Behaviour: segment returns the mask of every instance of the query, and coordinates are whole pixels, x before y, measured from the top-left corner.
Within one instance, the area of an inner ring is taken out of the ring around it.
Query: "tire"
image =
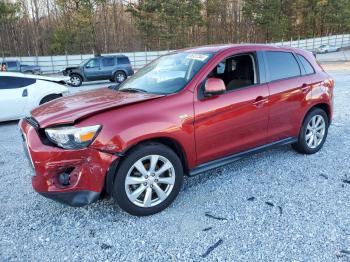
[[[291,146],[298,152],[304,154],[313,154],[319,151],[322,147],[327,137],[329,124],[329,120],[327,115],[325,111],[319,108],[314,108],[308,113],[303,122],[298,138],[298,142]],[[320,127],[324,125],[324,129]]]
[[[121,71],[117,71],[114,75],[114,82],[120,83],[124,82],[127,78],[126,74],[124,73],[126,72]]]
[[[76,87],[77,87],[81,86],[83,81],[81,76],[77,74],[71,74],[70,77],[70,85]]]
[[[61,95],[53,94],[46,96],[41,100],[39,105],[41,105],[48,102],[58,98],[62,97]]]
[[[22,73],[27,74],[33,74],[34,76],[34,72],[32,71],[25,71]]]
[[[112,188],[112,196],[120,207],[125,211],[132,215],[141,216],[151,215],[159,212],[163,210],[171,204],[177,196],[181,188],[183,181],[183,169],[181,161],[175,152],[165,145],[157,143],[150,143],[137,146],[122,160],[116,172],[114,182]],[[167,169],[159,174],[157,174],[162,168],[166,164]],[[144,167],[143,174],[135,166]],[[152,160],[154,164],[154,172],[150,171]],[[167,183],[161,183],[162,180]],[[126,183],[127,180],[131,182]]]

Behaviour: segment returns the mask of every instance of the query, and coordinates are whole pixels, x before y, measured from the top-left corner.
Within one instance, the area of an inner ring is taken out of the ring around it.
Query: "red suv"
[[[31,116],[21,120],[19,124],[23,135],[25,149],[35,171],[32,180],[33,188],[44,196],[74,206],[81,206],[96,201],[104,191],[113,197],[122,209],[134,215],[149,215],[163,210],[174,200],[181,188],[184,173],[191,176],[229,163],[249,154],[277,145],[292,144],[293,149],[305,154],[315,154],[323,145],[332,116],[334,82],[316,61],[312,53],[297,49],[276,47],[265,45],[217,45],[181,50],[161,57],[143,68],[132,77],[117,87],[95,90],[61,98],[41,106],[31,112]]]

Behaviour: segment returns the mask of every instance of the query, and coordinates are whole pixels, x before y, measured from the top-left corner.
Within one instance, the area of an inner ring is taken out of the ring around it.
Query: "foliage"
[[[221,43],[250,42],[267,42],[309,37],[350,32],[350,0],[166,0],[19,0],[15,2],[7,0],[0,0],[0,55],[40,55],[70,53],[100,53],[147,50],[174,49],[197,45]]]

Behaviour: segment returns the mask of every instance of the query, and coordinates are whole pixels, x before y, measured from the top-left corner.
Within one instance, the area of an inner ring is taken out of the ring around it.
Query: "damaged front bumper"
[[[117,159],[117,156],[91,148],[87,148],[76,150],[68,150],[59,148],[52,145],[45,144],[40,137],[38,127],[31,124],[26,120],[23,119],[18,123],[23,136],[24,150],[27,151],[27,155],[34,170],[34,175],[32,178],[32,186],[39,194],[62,203],[74,206],[81,206],[89,204],[97,200],[105,185],[105,177],[113,161]]]

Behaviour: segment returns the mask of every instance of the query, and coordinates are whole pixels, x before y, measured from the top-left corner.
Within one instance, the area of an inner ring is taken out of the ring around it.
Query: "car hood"
[[[54,100],[43,105],[31,111],[31,115],[37,121],[41,128],[57,125],[70,124],[81,118],[85,117],[110,109],[132,104],[164,96],[162,95],[135,93],[121,92],[106,88],[96,90],[83,92]]]

